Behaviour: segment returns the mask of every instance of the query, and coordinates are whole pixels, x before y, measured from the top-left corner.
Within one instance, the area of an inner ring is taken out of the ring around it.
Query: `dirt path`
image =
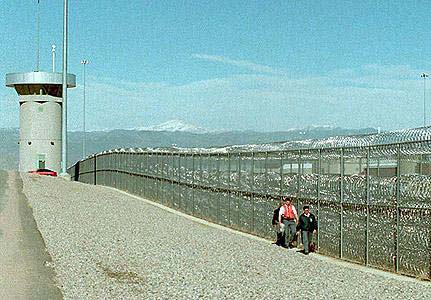
[[[50,255],[45,251],[45,244],[38,230],[32,214],[32,210],[29,206],[26,198],[22,192],[22,181],[18,173],[14,172],[10,172],[0,171],[0,299],[62,299],[62,295],[60,290],[54,283],[55,274],[52,269],[45,265],[51,261]]]

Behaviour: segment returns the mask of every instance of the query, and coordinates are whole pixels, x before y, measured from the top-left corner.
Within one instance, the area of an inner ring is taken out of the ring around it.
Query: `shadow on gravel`
[[[52,265],[52,261],[51,257],[47,251],[44,240],[38,228],[33,216],[33,209],[29,204],[28,200],[23,192],[23,182],[19,174],[19,173],[14,174],[15,182],[15,186],[18,196],[18,212],[22,230],[19,245],[23,257],[28,261],[29,267],[31,271],[29,275],[30,277],[32,289],[32,299],[63,299],[63,296],[55,281],[56,274],[53,269],[48,266]]]
[[[7,198],[5,194],[6,187],[6,183],[8,178],[8,175],[6,171],[0,171],[0,214],[1,214],[6,204]],[[1,241],[3,236],[3,232],[1,228],[0,229],[0,241]]]
[[[112,278],[118,281],[123,283],[134,284],[144,284],[145,282],[144,278],[140,277],[137,273],[128,271],[115,271],[106,266],[104,266],[99,262],[95,265],[100,269],[110,278]]]

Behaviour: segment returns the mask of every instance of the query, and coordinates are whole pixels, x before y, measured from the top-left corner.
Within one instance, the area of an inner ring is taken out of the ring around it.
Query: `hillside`
[[[252,144],[320,138],[335,136],[373,133],[377,130],[373,128],[357,129],[350,129],[323,127],[317,127],[306,129],[296,129],[287,131],[273,132],[237,131],[196,133],[184,131],[124,130],[101,131],[87,132],[87,154],[90,154],[116,148],[143,147],[170,147],[173,145],[180,147],[205,147],[220,146],[240,144]],[[18,129],[0,129],[0,169],[18,169],[18,147],[19,133]],[[82,132],[69,132],[68,155],[68,165],[72,164],[76,161],[82,158]]]

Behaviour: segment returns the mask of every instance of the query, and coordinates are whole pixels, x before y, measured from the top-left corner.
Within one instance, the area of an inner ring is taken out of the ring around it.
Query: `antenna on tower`
[[[55,73],[55,52],[56,46],[54,43],[52,46],[52,72]]]
[[[36,70],[34,71],[38,72],[40,67],[40,7],[39,9],[40,4],[40,0],[37,0],[37,21],[36,19],[37,27],[37,40],[36,59]]]

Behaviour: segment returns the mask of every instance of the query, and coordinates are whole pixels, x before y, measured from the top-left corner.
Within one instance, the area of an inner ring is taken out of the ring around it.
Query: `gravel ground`
[[[431,283],[348,264],[322,258],[315,254],[305,256],[293,250],[288,250],[274,246],[271,242],[196,222],[192,219],[176,214],[110,188],[89,185],[52,178],[23,174],[24,191],[33,208],[34,215],[52,258],[65,299],[269,299],[280,297],[287,299],[431,299]]]

